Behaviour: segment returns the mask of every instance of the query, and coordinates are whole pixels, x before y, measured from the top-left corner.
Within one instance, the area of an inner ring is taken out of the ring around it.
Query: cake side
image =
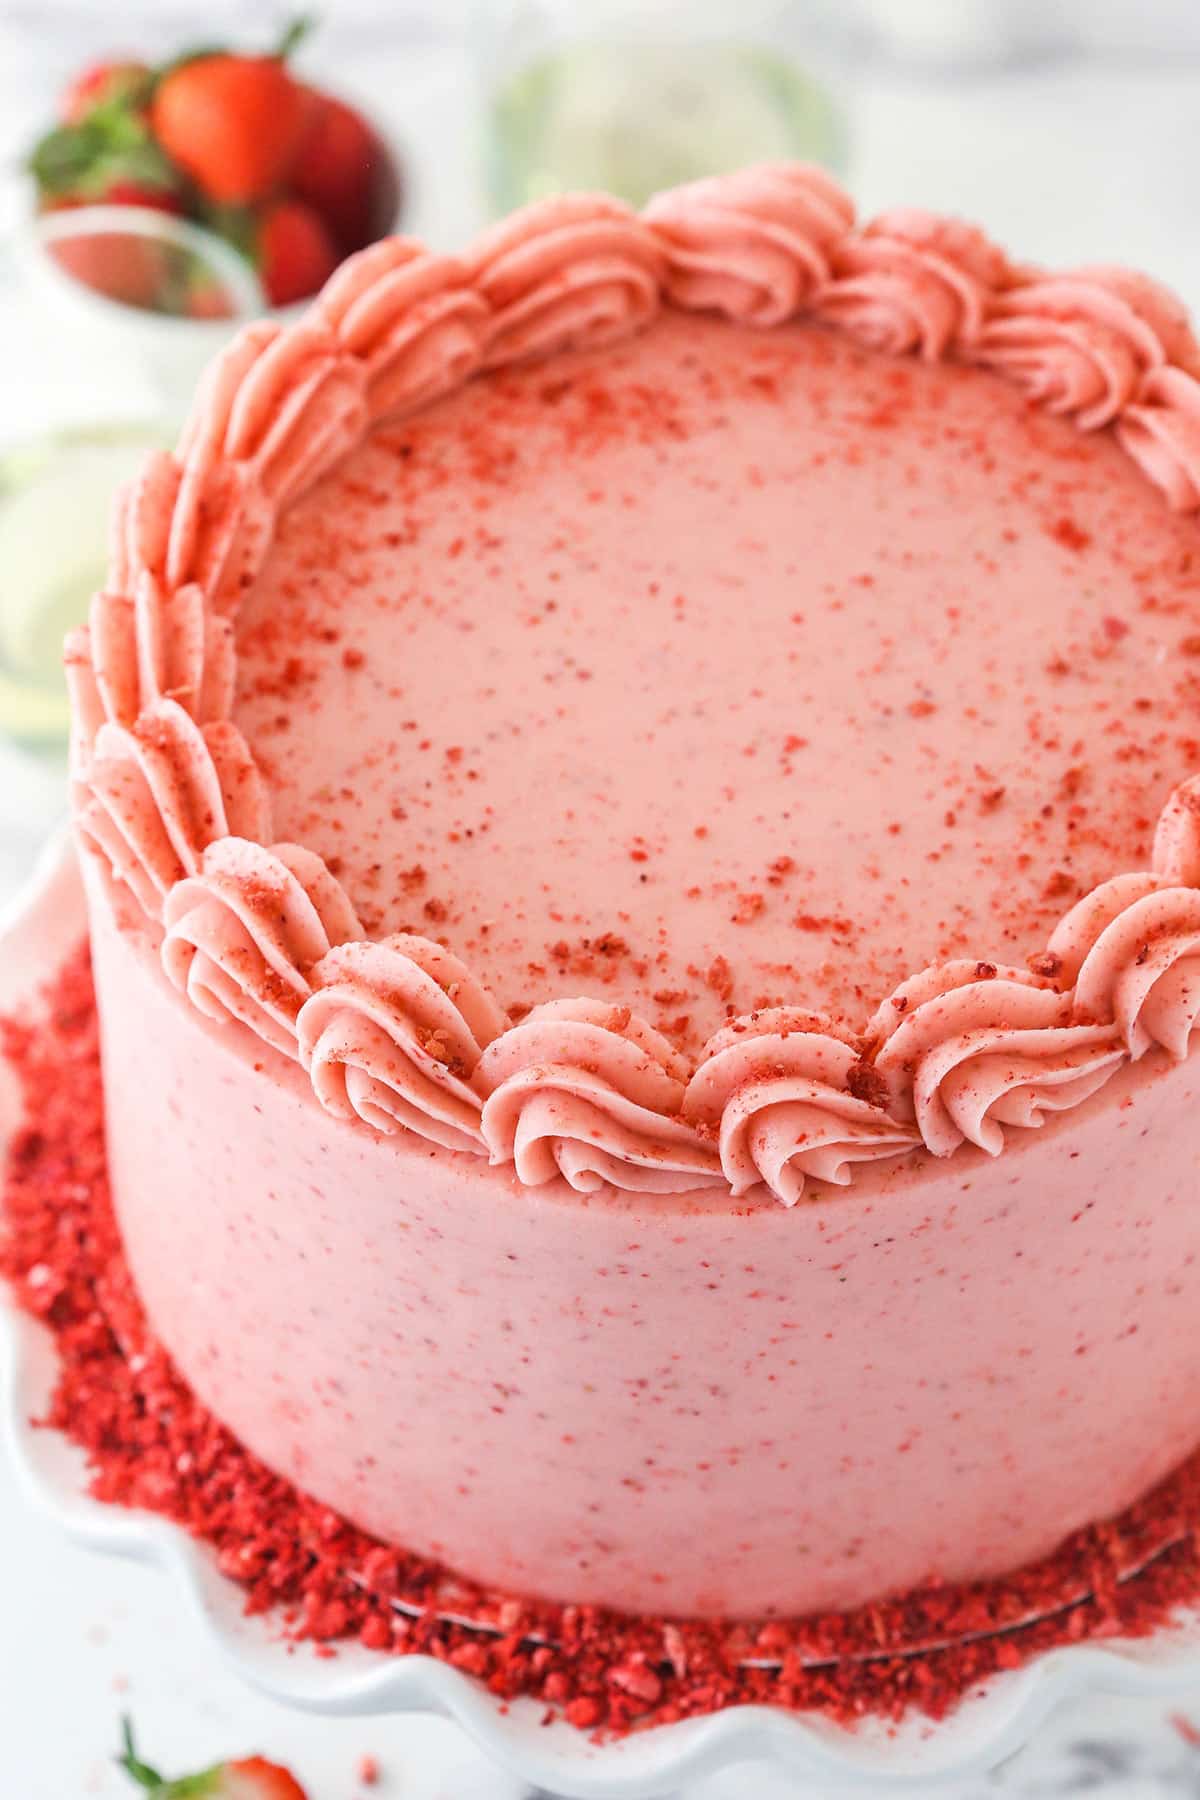
[[[1054,1547],[1073,1527],[1117,1512],[1181,1459],[1197,1441],[1200,1263],[1196,1224],[1200,1060],[1153,1052],[1118,1072],[1103,1092],[990,1157],[977,1149],[862,1169],[850,1195],[824,1186],[791,1211],[766,1196],[577,1194],[564,1182],[528,1188],[506,1169],[402,1135],[387,1140],[317,1109],[295,1064],[232,1043],[161,981],[152,947],[115,928],[106,899],[92,893],[93,951],[101,1014],[111,1176],[122,1238],[156,1331],[203,1401],[266,1463],[369,1530],[508,1590],[664,1614],[758,1617],[843,1607],[922,1583],[1002,1573]]]
[[[444,396],[478,368],[627,336],[652,321],[663,301],[769,327],[806,312],[879,348],[994,365],[1088,430],[1112,429],[1178,508],[1193,507],[1197,347],[1178,305],[1147,279],[1104,268],[1055,278],[1016,268],[977,231],[901,212],[854,231],[849,202],[816,170],[765,169],[661,197],[640,221],[615,202],[580,197],[547,204],[498,227],[462,265],[397,240],[366,252],[335,279],[309,320],[285,333],[254,326],[213,371],[178,458],[157,458],[122,507],[112,583],[68,653],[75,695],[77,820],[82,838],[162,933],[164,970],[197,1007],[307,1064],[319,1101],[336,1114],[513,1162],[521,1179],[660,1191],[727,1183],[736,1194],[762,1183],[790,1204],[811,1176],[845,1184],[859,1163],[925,1146],[946,1155],[968,1140],[995,1152],[1010,1129],[1080,1100],[1154,1043],[1183,1054],[1200,1006],[1193,974],[1200,834],[1194,783],[1185,782],[1166,811],[1147,873],[1101,885],[1044,944],[1030,944],[1033,970],[967,954],[903,983],[855,1039],[794,1001],[731,1021],[698,1060],[687,1060],[648,1022],[602,1000],[557,1000],[506,1026],[497,1004],[446,946],[413,932],[361,950],[362,927],[339,881],[310,849],[271,843],[268,793],[243,735],[230,720],[237,657],[230,615],[261,569],[277,514],[357,442],[368,422]]]

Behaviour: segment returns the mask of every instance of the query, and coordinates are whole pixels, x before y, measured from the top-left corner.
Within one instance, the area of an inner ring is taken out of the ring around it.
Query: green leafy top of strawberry
[[[156,1769],[142,1761],[136,1750],[131,1719],[126,1715],[122,1720],[122,1754],[117,1759],[117,1765],[143,1789],[157,1800],[202,1800],[203,1796],[212,1795],[220,1777],[222,1765],[216,1765],[188,1776],[168,1781]]]
[[[153,1800],[235,1800],[299,1800],[308,1800],[305,1792],[287,1769],[260,1756],[221,1762],[188,1776],[167,1780],[154,1768],[143,1761],[137,1751],[128,1717],[122,1719],[122,1753],[117,1760],[118,1765]]]
[[[97,104],[79,123],[57,125],[40,139],[29,157],[29,165],[43,197],[95,197],[117,180],[171,188],[179,183],[173,164],[154,139],[144,113],[119,100]]]

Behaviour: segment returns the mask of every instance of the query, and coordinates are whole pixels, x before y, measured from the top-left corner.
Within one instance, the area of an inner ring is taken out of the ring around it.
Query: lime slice
[[[107,559],[109,513],[114,490],[135,472],[149,447],[162,441],[157,433],[142,429],[72,434],[11,451],[0,459],[0,732],[24,746],[49,748],[62,745],[68,729],[68,708],[62,668],[62,644],[66,631],[86,618],[90,597],[103,582]]]

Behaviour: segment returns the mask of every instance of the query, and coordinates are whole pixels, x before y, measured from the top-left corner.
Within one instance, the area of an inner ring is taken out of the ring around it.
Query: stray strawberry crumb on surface
[[[741,1623],[629,1618],[592,1608],[534,1602],[477,1588],[422,1558],[372,1539],[267,1470],[195,1399],[151,1334],[124,1260],[108,1191],[95,1011],[86,948],[80,947],[49,987],[38,1019],[0,1021],[0,1050],[15,1068],[25,1097],[26,1121],[10,1147],[4,1178],[0,1268],[18,1303],[52,1330],[60,1356],[59,1378],[44,1422],[85,1448],[96,1499],[161,1513],[210,1546],[222,1571],[242,1588],[247,1613],[271,1615],[282,1636],[335,1656],[338,1643],[356,1641],[382,1654],[423,1653],[461,1669],[506,1702],[524,1696],[586,1733],[607,1737],[749,1701],[818,1712],[846,1726],[870,1714],[894,1721],[911,1709],[936,1720],[979,1685],[1052,1646],[1089,1639],[1147,1636],[1200,1598],[1200,1453],[1118,1519],[1077,1532],[1051,1557],[1004,1580],[910,1593],[844,1614]],[[155,1787],[128,1741],[143,1790],[221,1796],[229,1787]],[[296,1783],[232,1790],[304,1800]],[[356,1773],[364,1788],[379,1783],[379,1765],[365,1754]],[[252,1758],[240,1766],[270,1773],[274,1766]]]

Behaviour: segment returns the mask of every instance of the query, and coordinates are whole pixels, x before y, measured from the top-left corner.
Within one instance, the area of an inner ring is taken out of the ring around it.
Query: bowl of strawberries
[[[263,51],[204,46],[152,65],[135,57],[114,57],[82,69],[61,97],[57,118],[32,148],[28,160],[31,202],[19,249],[27,280],[49,304],[72,315],[73,329],[91,332],[110,349],[138,354],[173,391],[184,391],[236,322],[261,313],[295,309],[317,292],[342,260],[394,228],[401,210],[402,182],[398,159],[374,124],[347,100],[299,76],[292,59],[309,26],[303,21],[289,27],[279,42]]]

